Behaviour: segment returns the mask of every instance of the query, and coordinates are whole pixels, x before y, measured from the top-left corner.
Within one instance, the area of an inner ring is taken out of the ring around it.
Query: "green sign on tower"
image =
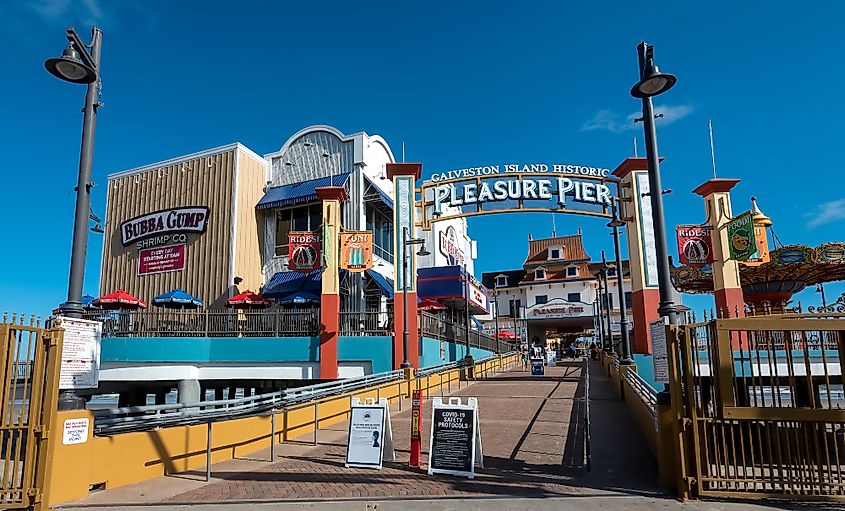
[[[748,261],[757,251],[757,245],[753,220],[751,212],[747,212],[732,220],[727,226],[728,243],[730,250],[730,258],[739,261]]]

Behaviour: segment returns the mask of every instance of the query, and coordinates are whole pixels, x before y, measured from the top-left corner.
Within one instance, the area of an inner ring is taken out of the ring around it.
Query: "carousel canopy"
[[[808,286],[828,282],[845,280],[845,243],[824,243],[815,248],[804,245],[787,245],[771,251],[770,262],[757,266],[750,266],[740,263],[740,281],[746,298],[765,295],[791,296]],[[689,293],[713,293],[712,266],[701,267],[682,265],[671,269],[673,284],[678,291]]]
[[[195,297],[180,289],[174,289],[174,290],[155,296],[152,301],[152,305],[168,308],[197,308],[202,307],[203,303],[202,299]]]

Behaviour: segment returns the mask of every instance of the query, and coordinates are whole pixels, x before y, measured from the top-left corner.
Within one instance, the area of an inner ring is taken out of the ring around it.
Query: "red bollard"
[[[421,390],[414,390],[412,396],[411,438],[409,466],[419,468],[421,455],[421,437],[420,433],[422,425],[421,402]]]

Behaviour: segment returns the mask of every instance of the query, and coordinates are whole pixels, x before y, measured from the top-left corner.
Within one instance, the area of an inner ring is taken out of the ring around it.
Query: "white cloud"
[[[840,199],[823,203],[816,205],[814,212],[805,214],[810,220],[806,223],[807,228],[814,228],[826,224],[842,220],[845,220],[845,199]]]
[[[103,11],[97,0],[83,0],[79,1],[63,0],[38,0],[27,3],[32,12],[41,17],[47,21],[51,21],[71,19],[77,20],[88,25],[100,24],[103,20]]]
[[[618,133],[626,130],[637,129],[637,124],[633,121],[642,116],[641,112],[635,112],[623,117],[622,115],[607,109],[603,109],[598,111],[593,117],[582,124],[581,131],[606,130],[614,133]],[[670,124],[689,115],[694,111],[694,107],[690,105],[661,105],[655,108],[655,115],[664,115],[659,121],[661,125],[665,125]]]

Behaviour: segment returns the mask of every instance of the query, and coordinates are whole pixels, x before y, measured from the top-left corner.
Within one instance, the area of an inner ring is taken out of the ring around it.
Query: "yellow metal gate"
[[[0,324],[0,451],[0,508],[5,509],[29,508],[40,509],[44,494],[44,481],[48,448],[47,434],[57,434],[51,428],[57,405],[62,330],[56,329],[43,329],[31,319],[29,326],[15,323],[17,319],[14,315],[10,324],[5,316]]]
[[[680,449],[681,473],[678,487],[688,496],[845,500],[845,393],[843,386],[845,319],[837,316],[796,315],[725,319],[669,328],[669,365],[673,407]]]

